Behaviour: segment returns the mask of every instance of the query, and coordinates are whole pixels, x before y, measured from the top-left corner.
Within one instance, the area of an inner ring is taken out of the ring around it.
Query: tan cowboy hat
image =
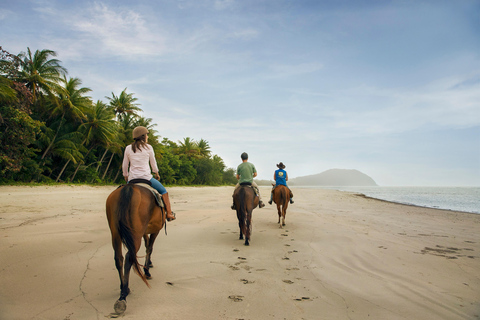
[[[279,169],[284,169],[286,167],[281,161],[280,163],[276,165]]]
[[[148,129],[142,126],[137,126],[133,131],[132,133],[133,139],[136,139],[144,135],[149,133]]]

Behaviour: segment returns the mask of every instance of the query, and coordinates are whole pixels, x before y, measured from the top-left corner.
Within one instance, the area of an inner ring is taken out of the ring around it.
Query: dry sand
[[[168,188],[178,220],[167,224],[167,235],[162,231],[154,247],[151,289],[147,288],[137,275],[132,273],[130,279],[131,294],[127,297],[127,309],[122,319],[425,319],[480,319],[480,215],[423,208],[394,204],[336,191],[293,188],[296,202],[288,209],[285,229],[279,229],[276,209],[272,206],[254,210],[252,244],[246,248],[238,238],[239,234],[235,212],[230,210],[232,187]],[[14,187],[2,186],[0,192],[0,319],[105,319],[113,310],[113,305],[119,296],[119,283],[104,209],[106,197],[115,187],[58,186],[50,187]],[[261,188],[262,195],[268,201],[269,187]]]

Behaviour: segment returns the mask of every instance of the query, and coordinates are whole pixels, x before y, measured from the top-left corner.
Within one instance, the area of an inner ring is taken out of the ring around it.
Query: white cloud
[[[160,55],[166,51],[165,38],[157,29],[156,33],[152,31],[152,26],[147,26],[147,23],[140,14],[132,10],[114,10],[101,3],[95,3],[94,6],[85,12],[73,17],[73,21],[69,21],[77,31],[81,31],[89,39],[96,39],[100,50],[112,55],[133,56],[139,55],[141,56],[146,55],[150,56],[155,55]]]

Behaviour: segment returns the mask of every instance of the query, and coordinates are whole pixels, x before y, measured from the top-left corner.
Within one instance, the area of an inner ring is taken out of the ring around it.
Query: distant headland
[[[290,178],[287,184],[290,186],[377,186],[376,182],[369,176],[357,170],[349,169],[331,169],[318,174],[291,178]],[[262,180],[260,181],[255,181],[260,185],[269,185],[272,181]]]

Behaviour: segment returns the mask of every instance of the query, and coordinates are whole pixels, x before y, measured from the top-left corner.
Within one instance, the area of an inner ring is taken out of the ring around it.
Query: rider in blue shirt
[[[272,204],[273,198],[273,192],[276,186],[280,185],[284,185],[288,188],[286,181],[288,181],[288,175],[286,171],[284,170],[285,166],[281,161],[277,166],[279,169],[275,171],[274,175],[274,179],[276,183],[274,187],[272,189],[270,201],[267,203]],[[290,203],[294,203],[293,199],[293,194],[289,188],[290,194]]]

